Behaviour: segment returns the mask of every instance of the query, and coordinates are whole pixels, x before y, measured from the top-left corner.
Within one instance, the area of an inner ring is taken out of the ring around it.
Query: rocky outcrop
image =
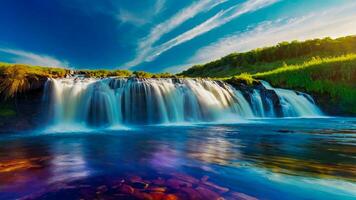
[[[276,115],[278,117],[283,117],[282,109],[279,97],[278,96],[274,90],[267,89],[260,81],[256,80],[254,80],[251,84],[246,81],[242,79],[230,79],[225,81],[236,89],[240,91],[248,102],[253,108],[253,101],[252,96],[254,92],[258,92],[260,94],[264,109],[267,110],[274,109],[273,111]],[[271,103],[272,107],[271,109],[270,105]]]
[[[47,79],[31,81],[30,88],[26,92],[20,93],[13,97],[5,99],[2,97],[0,101],[0,132],[16,132],[21,131],[32,130],[36,128],[41,125],[44,120],[41,113],[42,111],[42,99],[44,87],[45,83]],[[1,113],[5,109],[12,112],[11,114]]]

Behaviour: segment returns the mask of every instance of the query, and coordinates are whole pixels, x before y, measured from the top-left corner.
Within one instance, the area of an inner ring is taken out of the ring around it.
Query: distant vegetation
[[[107,70],[99,69],[97,70],[80,70],[75,73],[80,74],[81,74],[85,76],[86,77],[100,78],[109,77],[115,77],[113,76],[120,77],[128,77],[132,75],[132,72],[128,70]]]
[[[147,72],[141,71],[137,71],[133,72],[134,75],[139,78],[176,78],[179,77],[170,73],[159,73],[155,74]]]
[[[356,36],[349,36],[336,39],[329,38],[309,40],[302,42],[295,41],[291,42],[283,42],[275,46],[258,49],[243,53],[234,53],[215,61],[202,65],[195,66],[179,74],[188,77],[209,77],[223,79],[230,79],[227,81],[244,81],[251,84],[256,79],[262,79],[270,82],[273,86],[298,90],[312,94],[323,107],[329,112],[331,112],[356,115]]]
[[[296,41],[279,43],[278,45],[270,47],[260,48],[242,53],[234,53],[215,61],[206,64],[193,66],[193,67],[181,73],[180,75],[191,77],[220,77],[218,78],[231,77],[243,73],[248,73],[252,74],[260,72],[269,71],[287,65],[299,64],[309,60],[313,57],[325,57],[336,56],[353,53],[356,53],[356,36],[349,36],[336,39],[329,38],[309,40],[302,42]]]

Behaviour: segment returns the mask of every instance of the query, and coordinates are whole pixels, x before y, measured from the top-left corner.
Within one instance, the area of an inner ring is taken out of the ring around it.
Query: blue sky
[[[49,1],[37,0],[1,0],[0,21],[0,61],[41,65],[91,69],[97,68],[141,70],[153,72],[178,72],[194,64],[205,63],[236,51],[246,51],[254,48],[272,45],[282,41],[299,40],[329,36],[334,37],[356,34],[356,2],[352,0],[195,0],[96,0],[53,0]]]

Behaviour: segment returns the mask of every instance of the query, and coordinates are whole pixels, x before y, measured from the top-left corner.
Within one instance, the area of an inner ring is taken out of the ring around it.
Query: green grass
[[[325,109],[329,112],[341,113],[348,115],[356,115],[356,54],[340,55],[342,56],[319,58],[321,57],[313,57],[302,62],[290,64],[284,63],[268,71],[263,70],[263,72],[251,73],[245,72],[235,76],[222,78],[217,78],[217,79],[226,81],[229,83],[244,83],[248,85],[252,85],[258,80],[265,80],[272,84],[275,87],[291,89],[305,92],[313,95],[322,106]],[[256,71],[253,69],[249,71]]]
[[[237,53],[233,53],[213,62],[194,66],[179,74],[188,77],[211,77],[218,78],[231,77],[243,73],[249,73],[251,74],[268,71],[278,68],[284,65],[288,65],[299,64],[309,60],[313,57],[325,57],[340,56],[342,55],[356,53],[356,36],[350,36],[334,39],[329,38],[309,40],[301,42],[297,41],[278,43],[280,44],[274,46],[255,49],[247,52]]]
[[[253,76],[258,77],[274,74],[289,71],[294,71],[304,69],[311,67],[315,67],[317,65],[322,65],[326,64],[333,65],[339,64],[341,62],[353,62],[356,58],[356,54],[346,54],[348,55],[343,55],[335,57],[327,57],[323,58],[317,57],[313,57],[310,59],[298,64],[288,64],[284,63],[284,64],[277,67],[275,69],[263,72],[259,72],[254,74]],[[342,75],[346,75],[346,77],[339,77],[336,79],[340,82],[340,78],[344,81],[350,81],[351,76],[347,76],[344,72]],[[324,73],[325,69],[323,69],[324,76],[323,77],[326,75],[331,76],[335,76],[336,71],[327,71],[327,73]],[[338,70],[340,69],[335,69]]]
[[[223,80],[231,84],[234,84],[243,83],[247,85],[251,86],[259,82],[259,81],[252,77],[252,75],[247,73],[242,73],[242,74],[229,78],[217,79],[219,80]]]
[[[230,66],[223,66],[215,67],[207,69],[202,66],[196,67],[194,68],[201,68],[201,70],[196,70],[193,72],[187,75],[183,73],[181,74],[187,77],[200,77],[221,78],[232,77],[240,75],[242,73],[247,73],[252,74],[260,72],[268,71],[279,68],[282,66],[287,65],[291,65],[295,64],[302,63],[311,59],[313,57],[311,56],[306,56],[308,57],[297,58],[284,60],[282,61],[277,61],[269,63],[264,62],[260,62],[243,66],[236,67]]]
[[[336,113],[356,115],[356,35],[334,39],[329,38],[309,40],[302,42],[295,41],[289,42],[283,42],[275,46],[262,48],[240,53],[233,53],[218,60],[206,64],[194,66],[187,70],[180,74],[187,77],[207,77],[236,82],[254,83],[253,79],[262,79],[267,81],[276,87],[287,88],[306,92],[312,94],[317,100],[320,105],[332,113]]]
[[[265,80],[278,87],[294,89],[304,91],[308,93],[314,94],[317,96],[324,96],[326,103],[328,103],[332,106],[337,106],[343,114],[356,114],[356,54],[343,55],[343,56],[323,58],[314,58],[301,64],[289,65],[285,65],[270,71],[257,73],[252,75],[253,78]]]
[[[69,74],[70,74],[71,70],[63,68],[48,67],[25,65],[27,64],[19,64],[1,63],[0,61],[0,96],[6,99],[14,97],[15,95],[26,91],[32,88],[31,86],[48,78],[62,78]],[[141,78],[174,78],[178,76],[168,73],[159,73],[155,74],[142,71],[136,71],[132,72],[128,70],[112,70],[98,69],[96,70],[75,70],[75,73],[84,75],[86,77],[100,78],[111,77],[126,77],[135,76]]]

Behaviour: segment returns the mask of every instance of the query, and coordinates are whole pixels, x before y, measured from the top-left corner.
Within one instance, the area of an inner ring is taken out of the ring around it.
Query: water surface
[[[245,122],[229,124],[204,124],[148,126],[138,126],[126,128],[119,127],[111,130],[84,130],[76,132],[67,132],[57,128],[44,131],[35,131],[30,133],[4,134],[0,136],[0,199],[95,199],[143,199],[167,197],[213,199],[220,197],[227,199],[356,199],[356,118],[327,118],[311,119],[276,119],[250,120]]]

